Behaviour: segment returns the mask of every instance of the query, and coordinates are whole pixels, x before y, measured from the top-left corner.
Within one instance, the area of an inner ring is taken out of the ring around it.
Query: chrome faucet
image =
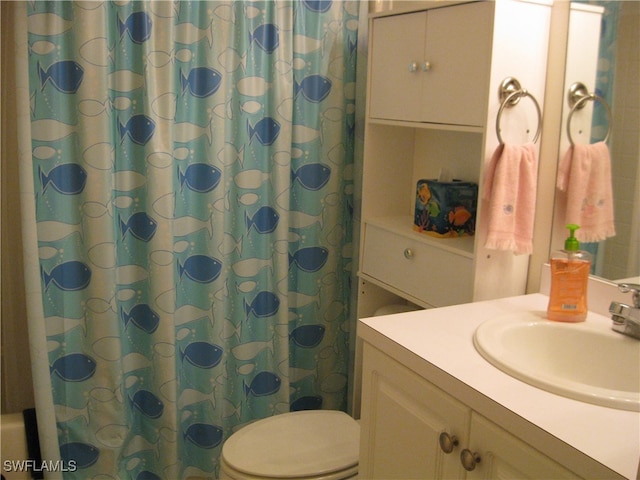
[[[611,328],[615,331],[635,338],[640,339],[640,285],[623,283],[618,285],[619,290],[623,293],[632,293],[633,306],[613,301],[610,305],[609,310],[612,315],[613,324]]]

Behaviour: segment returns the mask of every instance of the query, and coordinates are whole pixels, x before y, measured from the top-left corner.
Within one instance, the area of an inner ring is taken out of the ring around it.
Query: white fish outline
[[[260,270],[267,267],[273,269],[273,259],[271,258],[263,259],[255,257],[237,261],[231,267],[233,271],[237,276],[242,277],[253,277],[257,275]]]
[[[30,46],[30,51],[38,55],[46,55],[52,52],[57,46],[52,42],[43,40],[39,40],[35,42]]]
[[[94,37],[89,40],[80,46],[78,52],[81,58],[87,63],[99,67],[107,67],[114,64],[114,49],[109,47],[109,43],[107,37]]]
[[[253,97],[262,97],[271,87],[271,83],[267,82],[263,77],[255,76],[247,77],[240,79],[235,86],[237,90],[241,95]]]
[[[270,179],[271,175],[269,172],[264,172],[258,169],[251,169],[249,170],[244,170],[235,175],[234,179],[234,183],[240,188],[245,189],[257,189],[261,187],[264,182]]]
[[[38,141],[43,141],[47,142],[60,140],[75,133],[77,128],[76,125],[71,124],[67,124],[63,122],[51,119],[44,119],[40,120],[31,121],[31,131],[32,139]]]
[[[108,75],[107,80],[108,88],[116,92],[128,93],[143,87],[145,84],[144,76],[129,70],[124,69],[122,70],[118,70],[113,72]]]
[[[218,63],[222,66],[226,73],[231,73],[235,72],[238,68],[242,67],[242,72],[246,72],[247,60],[248,56],[245,51],[242,55],[235,49],[231,47],[227,47],[222,53],[218,55]]]
[[[51,13],[40,13],[36,14],[28,15],[28,29],[27,27],[28,32],[37,35],[43,36],[60,35],[73,27],[73,22],[64,19],[58,15]]]
[[[264,351],[266,350],[273,355],[275,344],[275,338],[265,341],[254,341],[241,344],[236,346],[231,349],[231,353],[237,361],[250,361],[254,359]]]
[[[65,334],[76,328],[81,327],[84,336],[86,333],[86,327],[85,318],[70,318],[58,316],[49,316],[45,318],[45,328],[48,337],[56,336],[61,334]]]
[[[64,239],[73,234],[79,234],[82,239],[83,235],[83,227],[82,223],[73,224],[50,220],[45,221],[39,221],[36,223],[38,240],[42,242],[55,242]]]
[[[207,125],[201,126],[197,124],[189,122],[178,122],[174,124],[173,130],[175,142],[185,143],[189,143],[203,136],[207,137],[208,144],[211,145],[213,136],[213,123],[211,120]]]
[[[97,142],[86,148],[82,153],[84,161],[93,168],[103,171],[107,171],[112,169],[115,163],[115,148],[113,144],[108,142]]]
[[[206,38],[210,49],[213,44],[213,21],[206,27],[201,29],[191,22],[183,22],[179,23],[174,26],[174,42],[186,45],[192,45],[201,41],[201,40]]]

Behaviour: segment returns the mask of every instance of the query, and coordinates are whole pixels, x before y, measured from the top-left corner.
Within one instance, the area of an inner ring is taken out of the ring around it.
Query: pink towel
[[[497,148],[485,170],[483,198],[489,201],[489,207],[488,232],[485,244],[486,248],[501,250],[511,250],[516,254],[531,254],[537,185],[537,157],[534,144],[529,143],[521,146],[504,144]]]
[[[609,151],[605,142],[599,142],[594,144],[574,145],[569,149],[560,163],[557,184],[558,189],[566,192],[566,223],[573,223],[579,225],[580,229],[576,231],[576,238],[582,242],[597,242],[615,235],[611,174],[611,164]]]

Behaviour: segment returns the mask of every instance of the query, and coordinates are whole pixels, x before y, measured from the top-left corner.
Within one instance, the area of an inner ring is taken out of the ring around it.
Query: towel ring
[[[568,94],[568,102],[571,108],[571,109],[567,118],[567,135],[571,146],[576,145],[572,137],[570,125],[573,114],[585,106],[587,101],[598,101],[605,109],[608,119],[608,126],[606,135],[602,141],[606,143],[608,140],[611,132],[612,114],[610,107],[604,98],[595,93],[589,93],[588,90],[584,84],[580,82],[576,82],[570,86]]]
[[[505,107],[510,107],[514,106],[519,102],[520,98],[527,97],[531,98],[535,106],[538,119],[537,129],[533,139],[533,143],[536,143],[539,138],[541,131],[542,115],[540,107],[537,101],[533,95],[525,89],[522,88],[518,80],[513,77],[506,77],[501,84],[499,93],[501,101],[501,104],[496,117],[496,133],[500,144],[503,145],[504,143],[500,133],[500,122],[502,113]]]

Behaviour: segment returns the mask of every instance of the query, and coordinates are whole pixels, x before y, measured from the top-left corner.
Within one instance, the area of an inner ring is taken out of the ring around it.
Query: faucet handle
[[[631,292],[634,306],[634,308],[640,309],[640,285],[636,284],[626,283],[622,283],[617,285],[620,292],[625,293]]]

